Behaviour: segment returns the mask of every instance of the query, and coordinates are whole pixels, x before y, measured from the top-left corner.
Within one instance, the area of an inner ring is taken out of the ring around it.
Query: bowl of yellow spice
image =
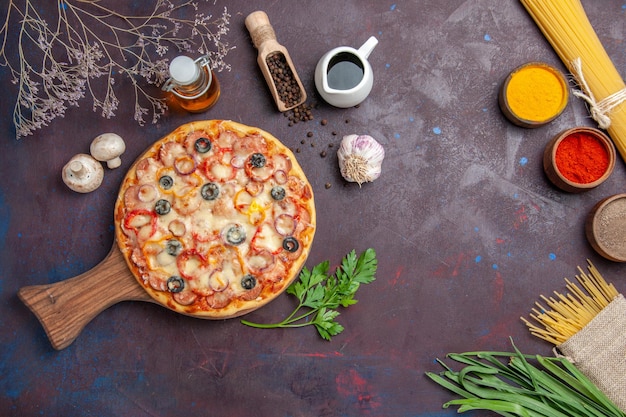
[[[539,62],[530,62],[515,69],[508,75],[502,84],[499,93],[499,105],[504,115],[515,125],[527,128],[534,128],[542,126],[550,122],[560,115],[567,105],[569,97],[567,82],[562,73],[557,69],[545,63]]]

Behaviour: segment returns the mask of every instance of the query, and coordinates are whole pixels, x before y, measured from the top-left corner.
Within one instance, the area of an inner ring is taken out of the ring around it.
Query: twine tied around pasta
[[[626,100],[626,88],[610,95],[604,99],[598,102],[591,91],[584,77],[582,67],[581,59],[579,57],[572,61],[571,66],[573,76],[581,87],[581,90],[574,90],[573,94],[577,97],[581,98],[586,101],[589,106],[590,116],[597,122],[599,127],[606,130],[611,124],[611,120],[609,113],[616,107]]]

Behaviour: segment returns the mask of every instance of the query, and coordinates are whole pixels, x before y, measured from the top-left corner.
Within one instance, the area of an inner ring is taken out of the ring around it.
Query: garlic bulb
[[[385,154],[384,149],[380,143],[370,136],[366,135],[352,135],[344,136],[337,154],[341,174],[345,180],[358,183],[360,187],[362,183],[373,181],[379,177],[381,173],[381,167]]]

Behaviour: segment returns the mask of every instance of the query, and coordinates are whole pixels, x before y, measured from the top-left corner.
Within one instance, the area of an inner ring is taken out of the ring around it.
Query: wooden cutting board
[[[135,278],[128,267],[124,258],[115,241],[113,247],[103,261],[90,270],[72,278],[52,284],[22,287],[18,292],[19,297],[37,317],[41,323],[53,347],[58,350],[64,349],[72,343],[90,321],[107,308],[121,301],[137,301],[156,302],[144,289]]]
[[[76,339],[82,330],[90,321],[107,308],[121,301],[142,301],[151,302],[169,308],[166,304],[153,297],[133,274],[115,238],[113,246],[103,261],[90,270],[79,275],[57,283],[23,287],[18,292],[18,296],[39,319],[53,347],[59,350],[66,348]],[[237,317],[254,310],[271,301],[278,293],[274,293],[264,298],[263,302],[254,304],[251,308],[238,310],[230,316],[220,315],[214,318],[221,319]],[[220,123],[225,122],[235,125],[242,131],[253,129],[255,133],[258,129],[228,121],[205,121],[209,123],[216,122]],[[205,315],[189,313],[190,316],[206,319],[213,318]],[[142,153],[135,162],[140,161],[146,153]],[[153,150],[154,143],[146,152]],[[297,279],[297,274],[289,279]],[[290,156],[295,162],[295,155]],[[305,260],[308,252],[303,255]],[[162,138],[169,138],[169,134]],[[120,226],[116,221],[116,228]]]

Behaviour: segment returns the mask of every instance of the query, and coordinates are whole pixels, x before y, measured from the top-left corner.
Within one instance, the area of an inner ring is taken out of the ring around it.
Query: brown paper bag
[[[565,356],[584,374],[610,399],[623,411],[626,412],[626,299],[620,294],[582,329],[556,348]]]

